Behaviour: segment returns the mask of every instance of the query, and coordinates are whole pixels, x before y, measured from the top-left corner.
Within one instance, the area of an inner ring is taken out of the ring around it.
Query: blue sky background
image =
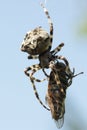
[[[8,0],[0,1],[0,59],[0,130],[30,130],[28,129],[35,130],[53,130],[53,129],[57,130],[56,126],[53,120],[52,120],[50,112],[46,111],[39,103],[35,97],[31,84],[28,78],[23,73],[24,68],[33,64],[38,63],[38,61],[32,60],[27,60],[27,54],[20,51],[20,46],[26,32],[38,26],[41,26],[49,32],[49,26],[45,15],[42,8],[40,6],[40,0],[12,0],[14,1]],[[66,106],[65,122],[63,128],[60,130],[72,130],[72,128],[78,130],[87,130],[87,34],[81,33],[81,27],[83,23],[87,21],[87,0],[60,0],[62,1],[56,0],[47,0],[46,7],[48,10],[54,24],[54,35],[53,47],[54,49],[59,43],[63,42],[66,44],[59,54],[65,56],[69,60],[71,68],[75,67],[77,73],[84,70],[84,75],[80,75],[73,80],[73,83],[67,91]],[[37,83],[36,85],[41,98],[44,103],[44,98],[46,93],[47,87],[47,82],[41,83],[43,84]],[[43,76],[41,71],[36,74],[40,78]]]

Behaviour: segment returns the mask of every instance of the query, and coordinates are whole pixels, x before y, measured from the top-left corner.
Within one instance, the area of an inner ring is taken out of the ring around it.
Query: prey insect
[[[78,75],[84,73],[82,72],[75,75],[74,74],[75,72],[73,68],[73,73],[70,69],[69,64],[66,58],[62,56],[59,56],[59,59],[64,61],[64,63],[62,62],[57,61],[56,63],[52,62],[50,62],[51,73],[50,74],[49,78],[48,89],[46,97],[46,100],[51,111],[52,117],[54,120],[56,124],[57,128],[61,128],[62,127],[64,122],[65,106],[66,91],[68,87],[72,84],[72,79]]]

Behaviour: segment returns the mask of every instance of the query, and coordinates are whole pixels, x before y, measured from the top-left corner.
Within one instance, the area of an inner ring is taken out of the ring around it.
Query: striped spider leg
[[[50,38],[49,49],[47,50],[50,50],[52,46],[53,38],[53,24],[51,20],[51,18],[48,11],[41,2],[42,9],[43,8],[45,13],[47,17],[50,28]]]
[[[35,95],[39,102],[45,109],[50,110],[50,109],[45,106],[39,97],[39,95],[36,88],[34,81],[41,82],[45,80],[46,79],[41,80],[37,79],[36,78],[32,76],[37,70],[41,69],[39,65],[40,64],[35,64],[37,65],[32,65],[31,67],[27,67],[24,72],[25,72],[25,73],[29,78],[30,76],[30,80],[32,84]],[[29,70],[33,71],[31,72],[33,73],[28,73]]]

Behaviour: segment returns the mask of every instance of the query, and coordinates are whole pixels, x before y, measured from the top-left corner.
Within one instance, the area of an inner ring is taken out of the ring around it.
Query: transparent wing
[[[64,115],[63,117],[57,120],[54,120],[58,129],[62,128],[62,127],[64,123]]]

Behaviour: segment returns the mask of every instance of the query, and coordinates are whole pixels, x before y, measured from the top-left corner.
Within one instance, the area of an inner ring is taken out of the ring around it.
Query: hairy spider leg
[[[55,55],[55,54],[59,52],[64,45],[64,43],[62,43],[58,45],[55,49],[51,51],[51,54]]]
[[[40,64],[35,64],[37,65],[32,65],[31,67],[27,67],[24,72],[25,72],[25,73],[29,78],[30,76],[30,80],[32,84],[35,95],[37,99],[40,103],[45,109],[50,110],[50,109],[45,106],[41,100],[40,101],[39,95],[36,88],[34,81],[41,82],[45,80],[46,79],[41,80],[37,79],[34,78],[33,75],[36,71],[40,70],[42,68],[38,65]],[[33,72],[29,73],[27,72],[31,70],[31,71]]]
[[[46,73],[46,72],[44,68],[42,70],[45,76],[48,77],[50,76]]]
[[[36,87],[34,83],[34,81],[30,76],[30,79],[32,83],[35,95],[39,102],[43,107],[49,111],[50,111],[50,109],[46,107],[40,99],[39,95],[36,89]]]
[[[49,49],[51,49],[53,40],[53,24],[51,20],[51,18],[48,11],[41,2],[42,9],[43,8],[46,15],[48,19],[49,27],[50,25],[50,42]]]
[[[41,69],[40,65],[38,64],[34,65],[30,66],[32,67],[27,67],[24,71],[27,76],[31,77],[33,74],[35,72],[40,69]],[[30,74],[27,72],[29,71],[31,70],[33,72]]]
[[[38,59],[39,56],[35,55],[30,55],[29,54],[28,59]]]
[[[24,71],[25,74],[29,77],[31,77],[31,79],[37,82],[42,82],[47,79],[45,78],[41,80],[37,79],[38,78],[33,77],[34,73],[41,69],[40,65],[38,64],[35,65],[30,66],[32,67],[27,67]],[[28,73],[28,71],[33,71],[30,73]]]

